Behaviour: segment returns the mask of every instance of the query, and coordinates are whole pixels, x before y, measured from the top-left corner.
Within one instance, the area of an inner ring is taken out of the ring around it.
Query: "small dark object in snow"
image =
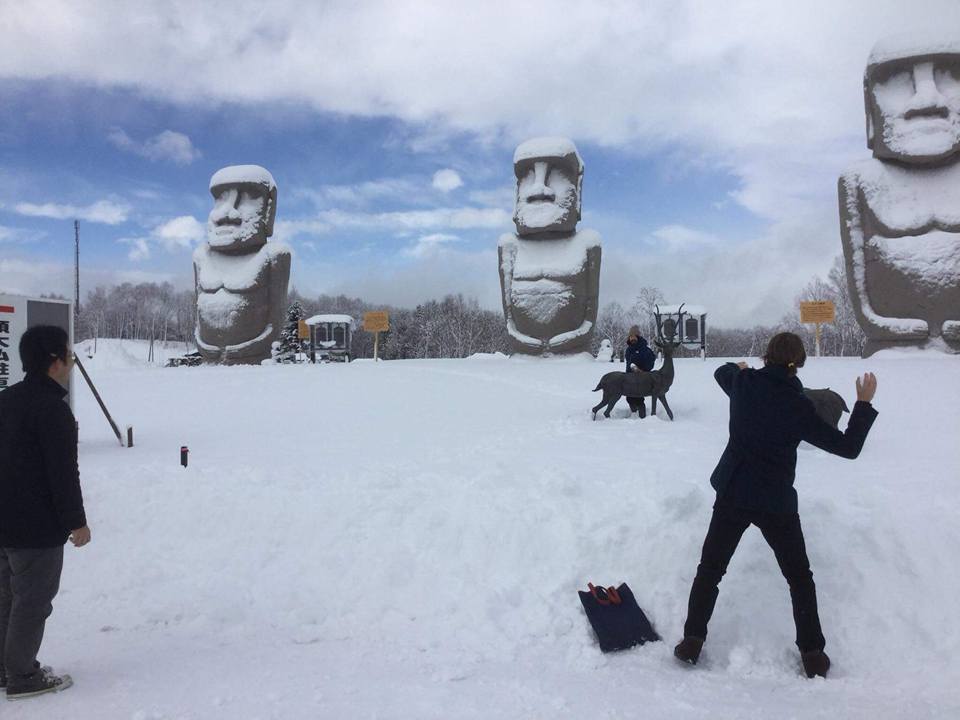
[[[625,583],[616,588],[594,587],[591,583],[587,592],[582,591],[578,593],[588,619],[596,634],[602,653],[625,649],[651,641],[657,641],[661,639],[638,604],[630,588]]]
[[[836,429],[843,412],[850,412],[842,396],[828,388],[824,389],[812,389],[804,388],[804,393],[813,404],[818,415],[827,423]]]

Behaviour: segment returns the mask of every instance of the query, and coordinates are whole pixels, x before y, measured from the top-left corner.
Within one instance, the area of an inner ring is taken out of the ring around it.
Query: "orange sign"
[[[368,332],[382,332],[389,331],[389,317],[387,312],[383,311],[365,312],[363,319],[363,329]]]
[[[298,320],[298,339],[309,339],[310,335],[310,328],[304,320]]]
[[[835,319],[835,307],[833,301],[804,301],[800,303],[801,323],[832,323]]]

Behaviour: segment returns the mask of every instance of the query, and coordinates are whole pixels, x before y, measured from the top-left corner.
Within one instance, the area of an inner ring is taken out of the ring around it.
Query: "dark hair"
[[[59,326],[39,325],[29,328],[22,336],[19,343],[19,354],[26,374],[46,374],[56,358],[67,363],[68,343],[68,336],[66,331]]]
[[[795,372],[797,368],[803,367],[806,359],[806,354],[802,339],[794,333],[788,332],[782,332],[773,336],[769,341],[766,352],[763,358],[765,365],[783,366]]]

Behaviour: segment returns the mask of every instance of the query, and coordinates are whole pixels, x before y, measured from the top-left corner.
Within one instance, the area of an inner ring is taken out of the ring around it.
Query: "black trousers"
[[[718,502],[715,506],[702,551],[701,559],[690,593],[687,618],[684,628],[684,635],[706,639],[707,626],[712,615],[719,592],[718,586],[743,534],[750,525],[756,525],[773,551],[780,568],[789,586],[796,629],[796,643],[801,652],[823,650],[825,643],[819,620],[815,586],[806,551],[803,534],[798,514],[779,514],[741,509]]]
[[[52,612],[52,601],[58,592],[63,561],[63,545],[53,548],[31,549],[0,548],[0,669],[4,670],[10,682],[31,675],[35,670],[35,661],[42,641],[46,620]]]

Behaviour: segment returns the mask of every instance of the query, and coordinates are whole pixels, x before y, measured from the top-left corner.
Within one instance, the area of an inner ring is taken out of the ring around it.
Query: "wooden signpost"
[[[821,323],[833,323],[835,320],[835,307],[833,301],[802,301],[800,304],[801,323],[815,323],[815,353],[817,357],[821,357],[820,338],[820,327]]]
[[[374,360],[378,361],[378,355],[379,333],[389,331],[389,317],[387,312],[383,311],[372,311],[364,314],[363,321],[363,329],[368,332],[372,332],[375,334],[374,351]]]

